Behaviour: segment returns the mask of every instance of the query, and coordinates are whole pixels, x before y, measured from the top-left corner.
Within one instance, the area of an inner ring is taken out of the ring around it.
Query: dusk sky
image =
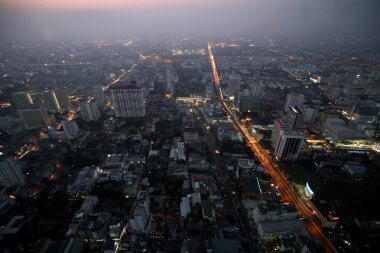
[[[19,41],[34,41],[104,39],[123,39],[138,36],[187,36],[191,35],[200,36],[235,36],[307,38],[362,37],[378,36],[380,19],[378,13],[380,5],[378,0],[225,0],[106,0],[0,0],[0,36],[2,41],[14,40]]]

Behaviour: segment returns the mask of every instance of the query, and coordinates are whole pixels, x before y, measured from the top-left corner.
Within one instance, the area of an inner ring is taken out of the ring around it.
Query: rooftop
[[[302,222],[298,219],[293,219],[291,220],[272,221],[266,222],[262,222],[260,223],[265,233],[271,233],[285,231],[289,230],[296,231],[300,231],[304,230],[304,226]]]
[[[285,204],[287,205],[281,204],[258,204],[257,207],[261,214],[265,214],[264,215],[269,212],[275,212],[279,214],[290,213],[298,212],[297,211],[297,210],[293,204]]]
[[[142,88],[135,83],[137,82],[130,82],[120,81],[118,82],[109,88],[112,89],[140,89]]]
[[[239,241],[237,240],[219,239],[212,239],[212,252],[215,253],[220,253],[224,252],[233,253],[239,253]]]

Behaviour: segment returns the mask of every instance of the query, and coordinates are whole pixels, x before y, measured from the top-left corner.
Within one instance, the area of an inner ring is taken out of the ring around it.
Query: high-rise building
[[[115,110],[115,116],[121,118],[131,118],[144,117],[146,112],[145,110],[144,97],[143,91],[141,87],[137,86],[135,82],[127,83],[123,82],[119,82],[110,88],[111,92],[111,95],[113,102]]]
[[[41,95],[43,102],[44,107],[50,112],[56,113],[61,111],[59,103],[56,95],[54,91],[52,90],[48,90],[41,92]]]
[[[28,109],[20,110],[19,113],[23,123],[25,129],[34,129],[44,127],[48,127],[52,125],[52,119],[48,114],[46,109],[44,108],[35,108],[31,109]]]
[[[170,67],[166,69],[166,77],[165,75],[166,83],[166,91],[172,93],[174,92],[173,77],[172,68]]]
[[[86,121],[98,121],[101,115],[99,110],[96,104],[92,102],[82,102],[84,103],[80,103],[80,110],[82,118]]]
[[[280,134],[282,130],[286,130],[290,127],[289,126],[288,122],[287,122],[280,118],[276,119],[275,118],[274,126],[272,131],[271,138],[272,145],[274,149],[277,147],[280,138]]]
[[[15,92],[11,95],[18,110],[28,109],[32,107],[33,103],[32,97],[31,96],[29,92]]]
[[[71,105],[67,91],[63,90],[57,90],[59,91],[54,91],[55,95],[56,98],[59,106],[59,110],[60,112],[65,111],[67,111],[71,109]]]
[[[207,84],[206,87],[205,95],[206,99],[212,99],[214,95],[214,86],[211,84]]]
[[[239,74],[232,74],[229,76],[228,87],[228,95],[231,96],[235,96],[235,94],[240,88],[241,83],[241,79]]]
[[[316,109],[304,106],[304,107],[301,108],[302,112],[302,117],[301,121],[305,123],[314,123],[318,115],[318,110]]]
[[[103,87],[99,85],[94,85],[96,86],[93,86],[92,94],[94,98],[94,102],[99,106],[103,105],[105,100],[105,96],[104,92]]]
[[[39,107],[43,106],[43,101],[42,97],[41,92],[34,91],[29,93],[31,98],[32,98],[34,108],[36,106],[41,106]]]
[[[262,97],[264,94],[264,92],[262,88],[259,83],[254,83],[250,85],[251,91],[252,96],[255,97]]]
[[[298,133],[299,132],[293,131],[289,132],[281,130],[280,133],[279,142],[278,140],[277,145],[275,148],[275,157],[278,159],[296,160],[298,157],[299,152],[302,147],[304,139],[304,137]]]
[[[300,108],[297,106],[290,105],[288,106],[290,110],[288,112],[288,119],[290,130],[296,130],[300,122],[302,116],[302,112]]]
[[[289,105],[298,106],[299,106],[303,105],[305,98],[303,94],[289,93],[287,95],[286,101],[284,107],[284,111],[288,112],[290,110]]]
[[[22,122],[21,118],[15,118],[8,116],[3,116],[5,117],[0,117],[0,129],[4,131],[9,135],[16,135],[21,132],[24,128],[22,126]]]
[[[75,120],[71,120],[73,121],[62,121],[61,123],[66,136],[66,138],[71,139],[76,139],[74,138],[78,137],[79,132],[79,128]]]
[[[140,192],[137,198],[137,200],[134,208],[133,215],[129,220],[128,222],[129,232],[141,234],[149,232],[148,231],[151,216],[150,211],[150,200],[148,194],[145,192]]]
[[[0,161],[0,185],[4,187],[19,186],[21,186],[25,184],[25,179],[19,167],[13,158],[10,157],[2,161]]]

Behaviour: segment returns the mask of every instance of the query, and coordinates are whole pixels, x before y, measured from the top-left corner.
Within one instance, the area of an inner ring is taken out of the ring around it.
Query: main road
[[[241,134],[253,152],[265,168],[265,170],[269,173],[273,180],[279,187],[284,202],[293,203],[301,217],[311,217],[304,220],[304,226],[314,239],[318,241],[326,253],[334,253],[338,252],[327,236],[321,224],[313,214],[313,211],[308,207],[307,200],[301,197],[296,191],[286,177],[278,167],[276,163],[268,154],[257,142],[255,138],[249,132],[244,125],[242,125],[235,114],[226,103],[220,86],[220,78],[216,67],[215,58],[212,52],[212,44],[208,42],[208,48],[209,58],[212,69],[214,81],[218,95],[218,98],[224,111],[228,114],[235,127]]]

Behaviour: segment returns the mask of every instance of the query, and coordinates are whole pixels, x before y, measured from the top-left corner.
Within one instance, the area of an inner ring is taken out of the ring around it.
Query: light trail
[[[103,87],[103,91],[105,91],[113,85],[118,82],[122,79],[128,74],[132,72],[140,63],[140,62],[144,59],[140,57],[140,60],[136,63],[133,64],[127,71],[123,70],[121,74],[115,79],[109,83],[104,85]]]
[[[208,50],[210,62],[212,69],[215,85],[218,93],[218,97],[222,107],[229,116],[235,127],[242,135],[253,152],[265,168],[272,178],[274,182],[278,185],[282,194],[281,194],[283,201],[293,203],[301,217],[311,216],[309,219],[304,220],[303,224],[307,230],[313,237],[313,238],[319,242],[324,250],[329,253],[334,253],[338,252],[332,243],[326,236],[321,224],[320,224],[315,216],[312,216],[312,211],[307,204],[307,200],[303,199],[293,188],[291,184],[283,173],[279,169],[277,165],[265,151],[257,142],[254,136],[252,136],[246,128],[239,121],[235,114],[225,102],[220,85],[220,79],[217,70],[214,56],[212,52],[212,44],[208,42]]]

